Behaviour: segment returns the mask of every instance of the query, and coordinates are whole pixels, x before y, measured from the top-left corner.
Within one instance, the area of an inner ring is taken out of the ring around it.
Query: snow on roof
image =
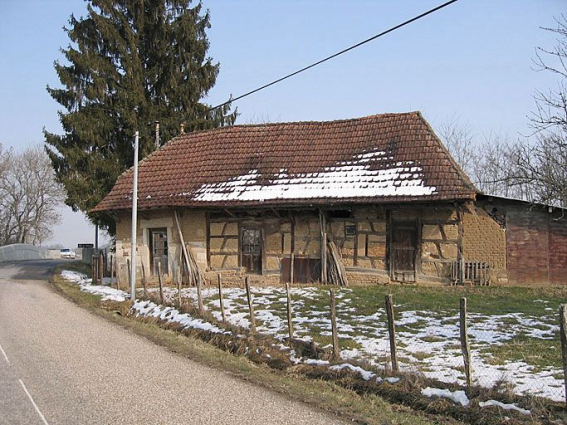
[[[477,191],[418,112],[398,114],[385,114],[356,119],[325,122],[308,122],[234,126],[183,135],[174,139],[139,164],[138,205],[140,209],[149,208],[191,206],[208,206],[229,207],[267,205],[323,205],[327,203],[377,203],[474,199]],[[132,187],[132,174],[131,169],[121,176],[112,190],[93,211],[129,209],[131,205]]]

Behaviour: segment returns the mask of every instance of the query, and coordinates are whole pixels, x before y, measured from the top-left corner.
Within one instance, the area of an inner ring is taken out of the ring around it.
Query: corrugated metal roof
[[[174,139],[140,163],[139,170],[138,204],[140,209],[181,206],[204,207],[268,206],[289,205],[322,205],[330,203],[380,203],[474,199],[477,190],[451,157],[427,123],[418,112],[376,115],[363,118],[325,122],[307,122],[233,126],[183,135]],[[131,209],[132,173],[131,169],[119,177],[113,189],[93,211]]]

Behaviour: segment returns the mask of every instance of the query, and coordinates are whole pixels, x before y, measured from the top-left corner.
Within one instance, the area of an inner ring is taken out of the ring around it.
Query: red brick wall
[[[549,215],[549,270],[549,279],[552,284],[556,284],[567,285],[567,216],[563,217],[556,217]]]
[[[547,228],[548,216],[545,212],[530,210],[524,206],[518,207],[507,207],[506,213],[507,270],[510,282],[514,284],[543,284],[548,283],[549,251],[549,238]]]

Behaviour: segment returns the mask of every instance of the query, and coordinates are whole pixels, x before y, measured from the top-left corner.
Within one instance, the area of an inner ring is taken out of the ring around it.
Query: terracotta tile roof
[[[306,122],[253,125],[239,125],[178,136],[139,163],[138,205],[140,209],[189,206],[196,207],[231,207],[244,206],[313,205],[441,201],[474,199],[477,191],[471,182],[452,158],[419,112],[376,115],[363,118],[325,122]],[[132,173],[131,169],[121,175],[112,190],[93,211],[131,209]]]

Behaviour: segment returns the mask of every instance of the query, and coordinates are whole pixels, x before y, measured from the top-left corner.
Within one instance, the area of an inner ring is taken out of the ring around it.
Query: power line
[[[407,25],[448,6],[459,0],[451,0],[438,6],[408,20],[378,34],[327,57],[298,70],[271,82],[246,93],[236,97],[209,109],[209,112],[227,105],[276,84],[312,68],[332,59],[372,41]]]

